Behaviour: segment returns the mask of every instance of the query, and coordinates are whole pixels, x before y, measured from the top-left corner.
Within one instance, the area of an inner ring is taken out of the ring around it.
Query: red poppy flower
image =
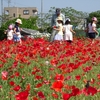
[[[57,74],[54,79],[57,81],[64,81],[64,76],[60,74]]]
[[[1,88],[2,88],[1,84],[0,87]]]
[[[98,80],[100,80],[100,74],[97,75]]]
[[[38,88],[42,87],[43,83],[38,83],[38,85],[37,83],[35,87]]]
[[[10,86],[14,86],[16,84],[12,81],[9,82]]]
[[[38,100],[38,98],[37,97],[33,97],[33,99],[31,100]]]
[[[12,68],[16,68],[18,64],[18,61],[15,61],[12,66]]]
[[[62,94],[63,100],[69,100],[71,96],[71,94],[65,93]]]
[[[81,78],[80,74],[79,76],[78,74],[76,77],[75,75],[76,80],[80,80]]]
[[[29,91],[31,87],[30,84],[26,84],[26,90],[28,90]]]
[[[83,69],[84,72],[88,72],[93,69],[92,68],[91,66],[90,66],[88,66],[84,68]]]
[[[96,94],[97,93],[97,89],[93,87],[89,86],[88,88],[85,88],[81,91],[86,95],[92,95],[92,96]]]
[[[2,74],[2,80],[7,80],[8,76],[7,78],[8,75],[8,72],[6,71],[4,71],[0,74]]]
[[[17,78],[18,76],[19,78],[20,74],[19,72],[15,72],[14,74]]]
[[[18,91],[19,91],[21,87],[18,85],[14,87],[13,90]]]
[[[45,97],[43,93],[43,91],[42,93],[41,91],[37,93],[38,95],[41,99],[45,99]]]
[[[43,77],[38,75],[34,77],[36,78],[34,79],[39,80],[43,78]]]
[[[51,83],[50,82],[49,80],[44,80],[43,83],[47,85]]]
[[[63,85],[62,81],[55,81],[52,85],[52,87],[51,88],[58,92],[59,90],[60,92],[63,87]]]
[[[71,95],[74,96],[78,95],[82,92],[77,88],[73,88],[72,91]]]
[[[52,96],[57,99],[58,97],[58,95],[56,93],[52,93]]]
[[[65,64],[61,64],[63,65],[58,66],[59,69],[63,70],[67,67],[66,66]]]
[[[21,92],[15,96],[16,100],[28,100],[28,98],[29,92],[26,90]]]
[[[56,66],[58,63],[57,59],[55,58],[50,61],[51,65]]]

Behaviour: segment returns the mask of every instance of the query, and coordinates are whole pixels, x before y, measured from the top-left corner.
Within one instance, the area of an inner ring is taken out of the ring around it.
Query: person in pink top
[[[89,37],[92,41],[93,44],[95,37],[96,39],[96,34],[99,34],[96,28],[96,25],[98,21],[96,17],[93,17],[91,23],[88,24],[88,35]]]
[[[7,40],[12,40],[13,38],[13,32],[14,34],[13,29],[13,25],[9,25],[7,31],[6,29],[5,34],[7,34]]]

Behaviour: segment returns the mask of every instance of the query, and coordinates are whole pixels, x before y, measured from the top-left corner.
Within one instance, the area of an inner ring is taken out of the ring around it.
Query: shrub
[[[38,28],[36,24],[37,17],[31,17],[28,19],[20,18],[22,21],[22,25],[19,27],[24,28],[25,28],[37,30]],[[2,40],[6,38],[6,34],[5,36],[4,32],[8,27],[10,24],[14,24],[17,18],[16,19],[10,20],[9,20],[5,23],[3,23],[0,29],[0,40]]]
[[[86,37],[86,34],[84,30],[75,30],[77,38],[78,37]]]

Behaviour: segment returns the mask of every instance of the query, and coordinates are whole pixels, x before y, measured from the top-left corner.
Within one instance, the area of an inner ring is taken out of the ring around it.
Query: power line
[[[12,6],[17,5],[24,6],[28,6],[17,2],[10,2],[15,5]]]
[[[8,5],[9,6],[14,6],[18,5],[23,6],[28,6],[23,4],[17,2],[14,0],[14,3],[13,0],[12,1],[10,0],[4,0]]]

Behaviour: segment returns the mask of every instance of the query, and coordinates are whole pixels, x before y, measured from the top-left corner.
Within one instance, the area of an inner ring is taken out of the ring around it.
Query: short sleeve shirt
[[[65,34],[68,33],[73,33],[69,30],[71,29],[73,25],[67,24],[69,25],[64,25],[65,30]]]
[[[20,32],[19,27],[16,25],[15,24],[16,32]]]
[[[88,24],[89,32],[89,33],[93,33],[93,31],[94,33],[93,28],[96,28],[96,24],[94,22],[91,26],[91,23]]]

